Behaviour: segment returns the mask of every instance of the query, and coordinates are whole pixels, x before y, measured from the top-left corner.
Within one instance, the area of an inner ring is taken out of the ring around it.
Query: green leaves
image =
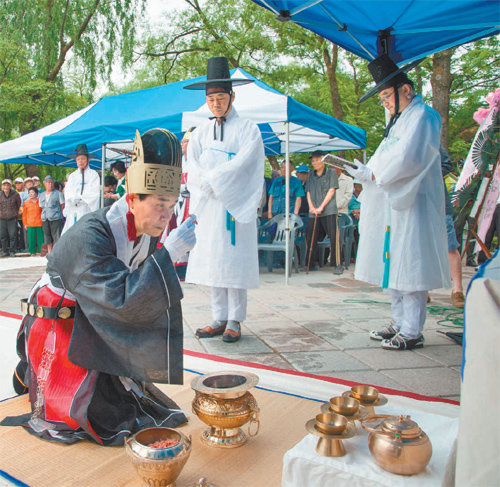
[[[367,129],[369,156],[381,141],[384,125],[384,113],[375,96],[360,105],[356,102],[373,84],[365,61],[339,48],[336,64],[334,47],[330,42],[291,22],[281,22],[271,13],[246,0],[207,1],[185,0],[186,10],[169,10],[162,22],[144,29],[140,40],[136,39],[139,21],[144,21],[145,0],[4,0],[0,5],[0,140],[5,140],[46,125],[90,103],[96,86],[108,82],[113,66],[134,67],[134,78],[127,86],[110,87],[112,92],[125,92],[204,75],[208,57],[219,55],[228,57],[232,67],[241,67],[275,88],[314,108],[331,115],[335,113],[346,122]],[[450,90],[449,150],[452,160],[464,159],[477,127],[471,116],[500,80],[499,37],[494,37],[456,48],[451,61],[452,82]],[[434,59],[429,57],[410,74],[427,103],[432,103],[431,77]],[[294,155],[295,162],[302,162],[307,156]]]
[[[88,104],[99,79],[108,80],[115,58],[121,59],[122,64],[131,63],[135,41],[136,18],[143,12],[145,0],[21,0],[3,0],[0,5],[0,92],[0,140],[6,140],[34,130],[65,116]]]

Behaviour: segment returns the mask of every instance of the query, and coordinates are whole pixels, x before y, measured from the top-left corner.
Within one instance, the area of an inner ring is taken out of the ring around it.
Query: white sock
[[[230,329],[237,333],[240,332],[240,323],[237,321],[232,320],[228,320],[226,328],[226,330]]]

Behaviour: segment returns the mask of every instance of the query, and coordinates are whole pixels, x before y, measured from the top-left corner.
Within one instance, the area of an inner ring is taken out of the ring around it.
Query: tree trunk
[[[37,165],[33,164],[26,164],[24,165],[27,177],[30,177],[39,176],[39,169]]]
[[[331,56],[328,50],[328,46],[330,42],[323,39],[322,54],[326,68],[330,87],[330,91],[333,111],[335,118],[342,121],[344,118],[344,113],[340,101],[340,97],[338,83],[336,77],[336,72],[338,64],[338,45],[331,43],[332,49]]]
[[[433,55],[433,67],[431,76],[432,96],[432,106],[441,115],[441,146],[446,150],[448,150],[449,116],[450,100],[450,90],[453,77],[450,70],[451,64],[451,60],[453,49],[448,49]]]
[[[272,155],[268,155],[266,156],[273,170],[279,170],[279,164],[277,160],[277,157]]]

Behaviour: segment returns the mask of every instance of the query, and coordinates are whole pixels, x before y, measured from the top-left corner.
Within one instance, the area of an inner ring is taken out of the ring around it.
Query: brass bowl
[[[323,413],[316,415],[316,421],[315,425],[318,430],[326,434],[333,435],[337,434],[341,434],[348,427],[348,422],[345,417],[338,414],[332,413]]]
[[[196,392],[192,405],[192,409],[199,419],[211,428],[202,432],[202,441],[209,446],[232,448],[243,445],[247,439],[247,435],[239,428],[249,422],[249,436],[255,436],[259,428],[259,409],[255,399],[249,390],[258,383],[258,377],[253,373],[234,371],[224,371],[208,374],[194,378],[191,384],[192,389]],[[256,427],[255,434],[250,433],[251,424]]]
[[[378,399],[379,393],[375,387],[367,385],[358,385],[351,388],[351,393],[353,397],[361,401],[361,402],[370,403],[374,402]]]
[[[330,409],[336,413],[345,416],[351,416],[357,413],[360,407],[360,403],[357,399],[348,397],[339,396],[335,397],[329,399]]]
[[[217,396],[196,392],[192,405],[193,412],[199,417],[199,419],[209,426],[222,429],[231,428],[237,428],[244,425],[250,421],[259,410],[255,399],[251,393],[247,392],[243,395],[234,399],[221,398]]]
[[[191,438],[174,429],[168,428],[157,427],[143,430],[130,437],[125,440],[126,453],[130,458],[144,486],[153,487],[169,487],[174,486],[176,480],[188,459],[190,455],[192,445]],[[155,448],[147,445],[155,442],[168,439],[178,441],[178,443],[170,447],[164,448]]]

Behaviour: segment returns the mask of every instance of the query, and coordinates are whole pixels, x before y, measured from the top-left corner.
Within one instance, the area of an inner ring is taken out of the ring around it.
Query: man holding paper
[[[391,115],[383,140],[366,166],[356,160],[356,170],[346,166],[348,172],[364,184],[361,199],[362,208],[359,225],[360,238],[356,262],[355,279],[382,286],[392,298],[393,322],[384,329],[370,332],[370,339],[382,341],[382,348],[392,350],[406,350],[423,347],[424,342],[423,331],[426,315],[427,294],[430,289],[450,287],[450,272],[448,262],[443,183],[439,150],[441,124],[439,114],[423,102],[422,97],[415,94],[413,84],[406,74],[416,61],[400,68],[385,54],[370,63],[368,67],[377,84],[359,101],[363,101],[377,92],[384,107],[388,109]]]

